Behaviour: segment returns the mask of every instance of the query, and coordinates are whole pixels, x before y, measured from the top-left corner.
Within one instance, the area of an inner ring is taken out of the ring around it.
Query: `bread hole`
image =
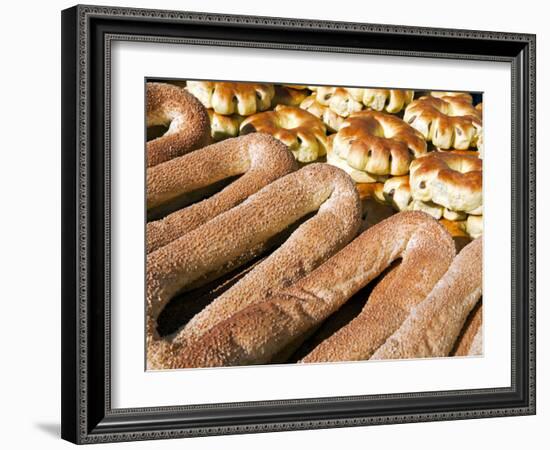
[[[421,181],[419,184],[419,188],[422,189],[424,189],[426,187],[426,183],[425,181]]]
[[[237,268],[215,279],[208,282],[201,286],[176,295],[166,306],[157,319],[158,329],[160,336],[166,336],[172,334],[188,323],[190,319],[207,306],[218,297],[228,290],[250,272],[260,263],[275,251],[279,246],[283,244],[294,231],[302,224],[316,214],[316,211],[303,217],[276,235],[267,240],[265,248],[268,250],[262,254],[256,255],[254,258]]]
[[[413,121],[414,123],[415,119],[416,121],[417,115],[414,115],[410,117],[407,122],[409,123],[407,124],[412,124]]]
[[[147,127],[146,132],[146,140],[149,141],[153,140],[162,136],[168,131],[169,127],[170,126],[160,125],[155,125],[153,126]]]
[[[390,154],[388,158],[389,163],[391,164],[392,162],[393,157],[391,153]]]
[[[390,197],[393,197],[395,193],[395,189],[391,189],[388,194]]]
[[[207,199],[238,179],[241,175],[230,177],[212,184],[206,187],[186,193],[172,199],[167,203],[151,209],[147,211],[147,221],[158,220],[182,208],[186,207],[203,200]]]
[[[455,130],[458,135],[461,136],[463,134],[461,129],[460,128],[456,128]]]
[[[323,98],[325,101],[329,100],[332,96],[334,94],[330,93],[326,93],[328,94],[325,94]]]
[[[261,93],[258,91],[256,91],[256,97],[258,101],[262,101],[262,97],[263,98]]]
[[[372,149],[369,149],[367,153],[367,155],[369,158],[372,157],[372,153],[373,153]]]
[[[254,125],[250,123],[248,123],[243,127],[241,128],[240,133],[241,135],[256,132],[256,129]]]
[[[410,157],[412,158],[410,159],[414,159],[415,158],[415,154],[413,150],[409,148],[408,147],[408,152]]]

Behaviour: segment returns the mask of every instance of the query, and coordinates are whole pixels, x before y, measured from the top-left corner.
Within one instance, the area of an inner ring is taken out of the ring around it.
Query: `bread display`
[[[156,345],[160,340],[155,327],[156,320],[161,311],[175,294],[191,286],[196,286],[246,262],[262,251],[267,240],[301,218],[315,211],[315,215],[298,227],[285,243],[229,291],[210,305],[210,309],[217,308],[216,314],[207,313],[194,319],[182,331],[183,339],[190,339],[208,327],[207,322],[222,320],[223,315],[240,308],[250,302],[259,301],[273,290],[290,283],[313,269],[341,248],[355,236],[360,224],[360,208],[358,194],[351,179],[344,172],[325,164],[314,164],[278,179],[253,195],[246,201],[153,252],[147,256],[148,346],[148,358],[151,366],[177,364],[164,348],[166,344]],[[330,229],[330,233],[323,232]]]
[[[204,146],[209,142],[210,129],[207,112],[197,99],[181,88],[168,83],[146,83],[146,127],[166,127],[167,129],[163,135],[147,142],[146,153],[147,167],[150,167]]]
[[[264,302],[249,306],[209,331],[182,355],[181,367],[205,367],[265,363],[290,344],[301,338],[335,311],[355,293],[378,275],[396,259],[400,257],[404,260],[399,267],[401,275],[396,278],[396,284],[380,290],[380,306],[369,307],[372,311],[362,323],[353,322],[325,341],[302,361],[311,362],[365,359],[384,341],[384,335],[390,336],[392,328],[397,328],[406,315],[406,307],[422,300],[448,268],[454,256],[454,246],[450,237],[438,223],[423,213],[400,213],[370,228],[325,263],[286,289]],[[421,284],[412,273],[418,273],[416,266],[422,263],[427,272]],[[385,307],[384,302],[399,300],[391,307]],[[411,297],[411,288],[414,283],[416,297]],[[411,285],[402,282],[408,278]],[[353,265],[358,259],[362,262]]]
[[[241,123],[240,130],[240,135],[256,132],[261,132],[269,134],[273,136],[288,146],[298,161],[306,163],[314,161],[326,154],[327,143],[326,128],[321,120],[308,112],[298,107],[282,105],[277,105],[273,111],[259,113],[249,117]]]
[[[147,166],[146,171],[146,368],[150,370],[290,363],[313,363],[483,355],[482,314],[483,158],[482,98],[480,93],[441,91],[227,81],[166,80],[146,83]]]

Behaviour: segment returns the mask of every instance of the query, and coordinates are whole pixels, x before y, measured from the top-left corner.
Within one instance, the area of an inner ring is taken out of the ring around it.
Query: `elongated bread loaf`
[[[463,326],[468,315],[479,299],[482,292],[482,239],[478,238],[463,248],[445,274],[438,282],[428,297],[413,310],[402,326],[373,354],[372,359],[393,359],[404,358],[437,357],[448,356]]]
[[[242,176],[211,197],[175,212],[160,220],[148,223],[147,228],[147,248],[149,253],[180,237],[216,216],[230,209],[273,181],[297,169],[297,163],[286,146],[271,136],[261,133],[254,133],[249,135],[222,141],[148,169],[147,174],[147,199],[148,207],[154,207],[180,196],[236,175]]]
[[[156,342],[162,341],[156,331],[156,319],[169,300],[177,293],[183,291],[211,274],[221,270],[229,264],[233,267],[252,257],[251,253],[269,239],[309,213],[318,212],[297,228],[284,244],[240,281],[192,319],[175,338],[178,345],[201,335],[211,327],[248,305],[265,299],[273,292],[305,275],[346,245],[357,233],[361,220],[360,202],[354,183],[345,172],[326,164],[312,164],[273,182],[234,208],[216,217],[167,245],[149,254],[147,260],[148,361],[150,367],[178,367],[173,355],[178,350],[168,351],[170,344],[160,344],[161,352],[156,351]]]
[[[372,323],[377,325],[377,331],[360,337],[353,335],[344,343],[343,349],[352,349],[349,355],[341,356],[339,345],[320,354],[318,360],[339,360],[370,355],[399,325],[406,315],[406,311],[426,297],[439,278],[445,273],[454,256],[454,243],[446,230],[428,215],[420,212],[403,212],[395,215],[368,229],[346,247],[309,274],[264,302],[253,304],[230,317],[208,331],[197,341],[178,355],[178,367],[197,367],[260,364],[268,362],[280,351],[319,324],[335,311],[355,293],[378,275],[396,259],[402,258],[396,283],[386,290],[386,300],[375,309]],[[397,319],[392,315],[397,312]]]

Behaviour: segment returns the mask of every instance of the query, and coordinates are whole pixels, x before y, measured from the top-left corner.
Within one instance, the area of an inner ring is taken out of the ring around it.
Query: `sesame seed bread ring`
[[[376,89],[354,88],[346,88],[353,98],[372,110],[383,111],[390,113],[397,113],[404,109],[413,99],[414,95],[414,91],[410,90],[394,89]]]
[[[340,127],[344,120],[344,119],[329,108],[317,102],[315,95],[310,95],[301,102],[300,107],[305,110],[317,117],[321,119],[326,126],[330,132],[336,132]]]
[[[328,361],[358,359],[369,356],[404,320],[410,308],[425,298],[450,265],[455,254],[454,245],[450,235],[434,220],[425,214],[416,212],[406,212],[396,214],[368,229],[343,249],[307,275],[263,302],[254,304],[240,311],[211,329],[183,353],[180,358],[180,367],[204,367],[255,364],[267,363],[284,348],[299,341],[339,308],[352,296],[376,277],[395,260],[403,258],[398,270],[399,274],[384,292],[379,292],[379,300],[367,303],[370,319],[362,320],[365,326],[340,341],[340,345],[325,347],[324,343],[331,341],[340,331],[324,342],[302,361]],[[321,346],[328,351],[317,351]]]
[[[470,102],[459,96],[446,96],[439,98],[431,96],[425,96],[414,101],[407,106],[404,115],[404,120],[414,128],[421,132],[423,136],[435,146],[442,149],[454,148],[462,150],[477,146],[479,137],[482,131],[482,123],[479,111],[474,108]]]
[[[480,214],[482,206],[482,160],[474,156],[449,152],[431,152],[426,155],[413,161],[410,168],[410,185],[413,199],[425,202],[431,202],[453,211]]]
[[[347,117],[354,113],[363,110],[363,104],[359,101],[353,98],[353,97],[347,88],[320,86],[315,92],[315,98],[321,105],[326,106],[337,114],[342,117]]]
[[[210,128],[208,116],[205,109],[197,99],[181,88],[168,83],[146,83],[146,127],[161,126],[168,127],[168,131],[161,136],[147,142],[146,146],[147,160],[147,167],[151,167],[206,145],[209,141]]]
[[[482,301],[479,301],[470,314],[458,338],[454,345],[453,356],[464,356],[468,355],[475,337],[482,325],[483,317],[483,310]]]
[[[348,166],[357,171],[364,172],[371,177],[382,176],[400,176],[408,173],[410,164],[413,159],[426,153],[426,143],[419,132],[415,130],[397,117],[389,114],[373,111],[361,111],[346,119],[333,139],[331,151],[339,158],[345,160]],[[358,179],[352,175],[357,182],[369,182],[366,180]]]
[[[464,325],[468,316],[482,295],[482,239],[476,239],[462,249],[452,263],[445,275],[439,280],[425,300],[414,308],[398,330],[373,354],[371,359],[394,359],[432,357],[443,357],[449,355]]]
[[[215,195],[170,214],[163,219],[147,223],[147,253],[151,252],[169,243],[218,215],[232,208],[271,182],[297,169],[296,162],[286,146],[269,135],[261,133],[254,133],[249,135],[230,139],[206,147],[147,170],[147,204],[155,206],[159,203],[199,189],[221,180],[238,175],[243,175]]]
[[[224,115],[216,113],[212,108],[207,110],[210,119],[211,135],[213,141],[217,142],[231,137],[235,137],[239,135],[239,129],[240,125],[245,118],[245,117],[237,114],[229,115]]]
[[[304,163],[314,161],[326,154],[327,143],[326,128],[320,119],[300,108],[296,107],[279,105],[272,111],[259,113],[247,118],[241,125],[240,130],[241,135],[247,134],[253,132],[262,132],[270,134],[288,146],[297,160]]]
[[[354,183],[345,173],[327,164],[312,164],[273,182],[240,204],[147,256],[147,321],[148,365],[155,368],[177,367],[179,362],[173,359],[179,345],[174,346],[170,340],[160,338],[156,329],[156,321],[160,313],[173,296],[254,249],[301,218],[317,210],[317,213],[298,227],[284,244],[187,324],[176,338],[179,343],[204,332],[209,328],[252,302],[264,300],[271,293],[307,274],[348,243],[356,234],[361,222],[360,202]]]
[[[199,99],[202,104],[207,108],[212,108],[216,113],[226,115],[238,114],[244,116],[248,116],[270,108],[275,92],[273,85],[269,84],[226,82],[194,81],[187,81],[187,90]]]

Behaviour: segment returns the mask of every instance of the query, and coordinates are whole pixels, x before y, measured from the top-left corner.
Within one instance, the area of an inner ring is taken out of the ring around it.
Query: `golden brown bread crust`
[[[479,330],[482,325],[482,318],[483,310],[481,301],[479,301],[472,311],[454,345],[453,356],[464,356],[468,355],[474,339]]]
[[[472,104],[473,100],[472,96],[468,93],[467,92],[447,91],[431,91],[429,94],[430,96],[438,98],[447,97],[454,97],[459,98],[464,101],[469,103]]]
[[[467,213],[480,214],[482,210],[482,160],[476,156],[472,156],[453,152],[432,152],[413,161],[410,167],[410,185],[413,199],[425,202],[433,202],[452,211],[461,211]]]
[[[265,301],[247,307],[211,329],[185,351],[181,353],[179,367],[200,367],[266,363],[281,350],[304,335],[334,312],[355,293],[378,275],[395,260],[403,256],[403,262],[400,266],[400,281],[404,286],[391,286],[400,303],[414,304],[424,297],[450,264],[454,255],[454,245],[448,233],[435,221],[424,213],[406,212],[397,214],[365,231],[350,244],[309,274]],[[360,350],[369,345],[363,338],[354,335],[351,342],[345,342],[342,355],[329,351],[322,353],[319,360],[345,360],[364,355],[353,346],[357,342],[362,344]],[[385,330],[391,333],[385,322],[378,327],[383,334]],[[418,264],[426,267],[419,278]],[[401,282],[409,279],[411,284]],[[393,299],[387,298],[390,305]]]
[[[473,339],[473,340],[468,352],[468,356],[479,356],[483,354],[483,327],[480,327],[477,332]]]
[[[284,85],[274,85],[275,95],[272,102],[275,106],[280,104],[288,106],[299,106],[302,101],[308,96],[308,91],[303,89],[297,89]]]
[[[206,145],[209,141],[210,129],[208,116],[205,109],[198,100],[181,88],[171,84],[163,83],[146,83],[146,121],[147,127],[156,126],[165,126],[169,127],[167,132],[162,136],[147,142],[146,146],[147,160],[147,167],[151,167]]]
[[[326,106],[319,103],[316,99],[316,95],[310,95],[301,102],[300,107],[308,112],[321,119],[326,126],[329,131],[332,132],[338,131],[340,127],[344,120],[343,118]]]
[[[306,274],[342,247],[354,237],[360,225],[360,204],[353,181],[344,172],[325,164],[312,164],[273,182],[234,208],[216,217],[171,243],[149,254],[147,258],[148,363],[151,368],[178,367],[178,361],[173,358],[173,350],[170,342],[160,342],[155,323],[160,312],[173,296],[212,272],[257,246],[309,213],[319,210],[316,215],[301,225],[284,244],[246,276],[208,307],[208,311],[216,310],[215,314],[203,314],[192,319],[176,338],[179,343],[191,336],[199,336],[211,326],[246,305],[266,298],[270,293]]]
[[[275,92],[273,85],[269,84],[229,82],[193,81],[188,80],[187,83],[187,90],[192,94],[199,99],[202,104],[207,108],[212,108],[217,114],[227,115],[238,114],[242,116],[248,116],[270,108]]]
[[[175,212],[160,220],[147,224],[147,253],[153,251],[169,243],[218,215],[232,208],[274,180],[297,169],[297,165],[292,155],[283,144],[267,134],[254,133],[249,135],[226,140],[156,166],[147,171],[147,204],[152,207],[181,195],[233,176],[243,174],[240,178],[234,181],[221,191],[204,200]]]
[[[394,359],[448,356],[470,312],[481,296],[482,290],[482,239],[476,239],[461,250],[445,274],[437,283],[426,299],[414,308],[398,330],[373,354],[371,359]]]
[[[413,99],[414,95],[414,91],[410,90],[396,89],[379,89],[357,88],[345,88],[352,96],[356,100],[360,102],[368,108],[377,111],[384,111],[390,113],[397,113],[405,108]]]
[[[229,115],[224,115],[216,113],[212,108],[207,110],[210,120],[211,136],[214,143],[231,137],[235,137],[239,135],[239,127],[245,117],[237,114]]]
[[[347,117],[354,113],[363,110],[363,104],[355,99],[354,99],[348,89],[340,87],[318,86],[315,91],[315,95],[316,101],[322,105],[327,107],[341,117]]]
[[[327,143],[326,128],[321,120],[308,112],[298,107],[278,105],[274,110],[256,114],[247,118],[240,126],[240,131],[241,135],[247,134],[253,132],[262,132],[270,134],[288,146],[298,161],[303,162],[311,162],[326,154]]]
[[[376,176],[399,176],[407,174],[412,160],[426,153],[427,147],[422,135],[396,116],[374,111],[361,111],[346,119],[333,139],[331,150],[338,158],[344,159],[351,168]]]
[[[453,148],[462,150],[477,146],[479,138],[482,132],[482,125],[480,113],[474,108],[470,102],[459,96],[445,96],[438,98],[431,96],[425,96],[413,101],[407,106],[403,119],[414,128],[422,133],[425,139],[432,142],[434,146],[443,149]]]

